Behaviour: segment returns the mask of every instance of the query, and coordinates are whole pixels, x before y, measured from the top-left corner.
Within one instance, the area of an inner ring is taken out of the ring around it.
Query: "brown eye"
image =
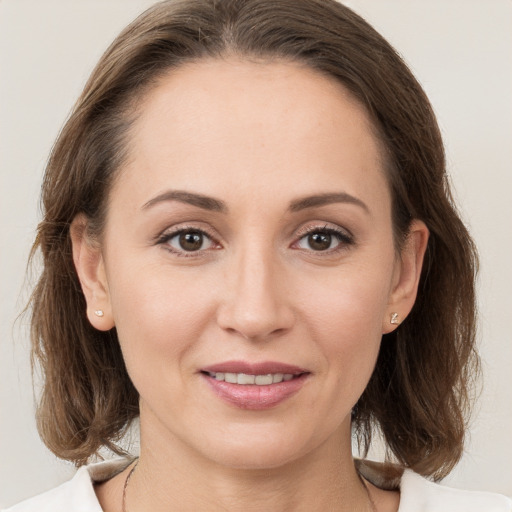
[[[179,235],[179,244],[182,249],[186,251],[196,251],[202,248],[203,242],[203,237],[202,233],[198,232],[184,232]]]
[[[301,237],[296,244],[296,247],[305,250],[317,252],[323,252],[331,254],[335,252],[351,246],[354,242],[353,237],[340,229],[338,229],[327,227],[322,228],[312,229]]]
[[[323,251],[328,249],[331,247],[332,237],[331,233],[321,232],[316,232],[308,235],[308,243],[310,248],[316,251]]]
[[[180,253],[188,253],[200,251],[212,248],[215,244],[207,234],[200,230],[186,229],[166,235],[161,239],[161,243],[167,244],[173,252]]]

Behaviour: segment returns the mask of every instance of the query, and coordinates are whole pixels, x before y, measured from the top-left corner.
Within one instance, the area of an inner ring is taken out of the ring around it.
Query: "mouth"
[[[229,405],[240,409],[259,410],[272,408],[291,397],[301,390],[311,373],[303,368],[286,364],[270,362],[252,364],[238,361],[232,361],[204,368],[200,372],[214,394]]]
[[[287,382],[305,375],[307,372],[295,374],[287,373],[254,374],[222,372],[203,372],[202,373],[217,381],[226,382],[233,384],[244,385],[251,385],[262,386],[275,384],[283,382]]]

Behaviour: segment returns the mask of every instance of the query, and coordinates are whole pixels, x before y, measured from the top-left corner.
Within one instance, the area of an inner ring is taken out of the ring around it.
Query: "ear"
[[[73,260],[87,304],[87,315],[90,323],[98,330],[106,331],[114,327],[114,324],[103,257],[99,244],[89,238],[87,231],[87,225],[88,221],[85,215],[79,214],[73,220],[70,227],[70,232],[72,244]]]
[[[407,237],[395,265],[392,288],[389,299],[387,312],[383,322],[383,326],[382,330],[383,334],[391,332],[405,319],[410,312],[416,299],[420,276],[429,236],[429,231],[425,224],[421,221],[416,219],[412,221]]]

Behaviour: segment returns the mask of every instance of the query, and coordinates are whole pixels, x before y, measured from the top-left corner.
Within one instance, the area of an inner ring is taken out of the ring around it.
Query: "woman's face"
[[[140,395],[142,440],[180,447],[215,462],[232,467],[275,467],[326,447],[350,443],[350,413],[372,374],[383,333],[391,331],[390,314],[397,310],[402,318],[407,314],[415,297],[404,300],[404,282],[415,286],[418,258],[413,249],[405,269],[393,243],[390,195],[377,142],[364,109],[339,84],[298,64],[214,60],[186,65],[168,74],[144,100],[129,138],[130,157],[112,188],[103,245],[97,266],[95,291],[87,294],[90,308],[105,310],[104,318],[89,316],[98,329],[116,327],[129,373]]]

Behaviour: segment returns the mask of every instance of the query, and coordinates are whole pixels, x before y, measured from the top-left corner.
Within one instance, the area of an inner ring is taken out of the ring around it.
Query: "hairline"
[[[393,213],[395,197],[393,189],[393,178],[396,173],[388,147],[378,121],[367,106],[347,85],[342,79],[315,65],[306,58],[285,56],[277,53],[268,53],[244,52],[228,46],[219,53],[183,58],[176,62],[164,66],[138,88],[130,90],[127,97],[120,107],[121,113],[126,122],[124,132],[121,138],[121,144],[124,152],[114,169],[112,179],[107,188],[105,196],[105,203],[100,214],[100,221],[99,229],[94,230],[93,237],[102,243],[104,231],[106,224],[111,194],[124,169],[133,162],[135,156],[132,151],[136,144],[129,144],[134,136],[135,126],[142,115],[149,96],[162,85],[169,76],[176,72],[205,63],[222,61],[234,64],[238,63],[243,64],[248,63],[266,66],[274,64],[291,64],[324,78],[333,84],[347,99],[360,107],[364,112],[367,127],[376,145],[379,169],[384,175],[391,203],[392,229],[396,255],[400,253],[406,233],[398,233]]]

